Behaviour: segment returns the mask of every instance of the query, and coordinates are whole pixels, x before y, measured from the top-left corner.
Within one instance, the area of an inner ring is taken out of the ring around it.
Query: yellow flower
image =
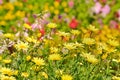
[[[62,80],[73,80],[72,76],[70,75],[62,75],[61,79],[62,77]]]
[[[75,41],[74,46],[79,47],[84,47],[83,44],[76,42]]]
[[[69,12],[69,8],[64,8],[65,13],[66,12]]]
[[[112,80],[120,80],[120,77],[114,76],[113,75]]]
[[[97,31],[98,31],[97,27],[96,29],[95,26],[91,25],[89,25],[88,29],[94,32]]]
[[[50,6],[50,11],[53,12],[54,11],[54,7],[52,6]]]
[[[50,50],[51,53],[57,53],[58,52],[58,48],[54,47],[51,47]]]
[[[84,53],[80,55],[83,57],[89,62],[93,64],[94,64],[98,63],[98,59],[95,58],[95,56],[89,53]]]
[[[29,4],[27,7],[28,9],[33,10],[34,9],[33,5]]]
[[[105,59],[109,56],[108,55],[106,52],[105,54],[103,54],[101,58],[104,59]]]
[[[32,61],[37,65],[41,66],[44,65],[45,65],[45,61],[44,60],[40,58],[34,57]]]
[[[25,39],[29,42],[37,43],[37,40],[32,37],[26,37]]]
[[[16,78],[12,76],[8,77],[10,76],[1,75],[0,78],[0,80],[16,80]]]
[[[54,9],[54,14],[58,15],[59,14],[59,10],[57,8],[55,11]]]
[[[7,33],[3,35],[5,36],[4,37],[12,39],[16,38],[13,36],[15,35],[11,33]]]
[[[15,15],[16,16],[21,18],[25,17],[25,12],[24,11],[20,11],[20,10],[16,12]]]
[[[2,20],[1,22],[0,20],[0,25],[6,26],[4,25],[8,24],[6,22]]]
[[[48,79],[48,75],[44,72],[42,72],[42,76],[43,76],[47,79]]]
[[[56,28],[58,26],[54,23],[49,23],[47,26],[50,28]]]
[[[54,0],[54,5],[57,9],[59,5],[59,2],[55,1]]]
[[[31,30],[31,26],[25,23],[26,24],[23,24],[24,27],[30,30]]]
[[[30,61],[31,57],[29,54],[26,58],[27,61]]]
[[[65,48],[67,48],[69,50],[75,49],[77,47],[73,44],[75,43],[66,43],[64,44]]]
[[[24,6],[23,5],[23,3],[21,2],[16,1],[15,3],[14,1],[14,5],[20,7]]]
[[[18,70],[15,70],[14,73],[14,75],[18,75]]]
[[[5,5],[3,6],[6,10],[7,9],[11,11],[14,10],[14,5],[13,4],[8,2],[9,3],[5,3]]]
[[[2,60],[2,56],[0,56],[0,62]]]
[[[4,16],[4,20],[13,20],[15,18],[15,14],[14,16],[13,13],[10,11]]]
[[[61,7],[65,7],[63,8],[67,7],[67,2],[65,1],[63,1],[61,5],[63,6]]]
[[[91,38],[84,38],[82,42],[85,44],[90,45],[95,44],[95,40]]]
[[[63,74],[63,70],[58,69],[58,70],[55,71],[55,73],[59,76]]]
[[[30,75],[26,72],[23,72],[22,71],[21,76],[26,78]]]
[[[78,30],[72,30],[71,33],[75,35],[79,35],[80,33],[80,31]]]
[[[66,32],[59,31],[58,34],[60,36],[70,36],[70,33],[66,33]]]
[[[5,59],[2,61],[6,64],[12,63],[11,62],[11,60],[9,59]]]
[[[60,54],[52,54],[50,55],[49,56],[49,60],[61,60],[61,58],[62,58]]]
[[[50,9],[48,7],[49,3],[46,3],[44,7],[44,10],[47,11]]]
[[[119,42],[114,40],[108,40],[108,44],[112,45],[110,46],[115,46],[115,47],[119,45]]]
[[[13,70],[12,70],[8,68],[1,68],[0,71],[1,73],[9,76],[13,75]]]
[[[16,57],[16,53],[12,53],[11,56]]]
[[[27,50],[29,46],[28,47],[28,43],[21,42],[15,45],[16,49],[21,50]]]

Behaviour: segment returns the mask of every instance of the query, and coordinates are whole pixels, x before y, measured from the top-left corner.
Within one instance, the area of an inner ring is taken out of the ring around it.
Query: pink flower
[[[105,5],[101,10],[102,13],[101,13],[104,18],[110,11],[110,6],[109,5]]]
[[[95,6],[92,8],[93,12],[97,14],[100,13],[102,5],[98,2],[96,2]]]
[[[110,22],[110,27],[113,28],[118,28],[118,23],[116,21],[112,20]]]
[[[71,7],[71,9],[74,5],[74,2],[72,0],[68,2],[69,7]]]
[[[41,24],[35,23],[31,25],[33,30],[36,29],[41,29],[42,28]]]
[[[2,2],[4,1],[0,0],[0,4],[4,3]]]

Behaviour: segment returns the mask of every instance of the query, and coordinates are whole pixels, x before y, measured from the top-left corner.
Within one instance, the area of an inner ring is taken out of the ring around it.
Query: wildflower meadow
[[[120,0],[0,0],[0,80],[120,80],[120,4]]]

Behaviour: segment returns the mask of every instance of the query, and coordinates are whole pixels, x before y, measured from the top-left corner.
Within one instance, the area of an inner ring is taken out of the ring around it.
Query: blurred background
[[[52,22],[58,23],[58,28],[64,30],[68,30],[71,28],[87,27],[90,24],[92,24],[96,26],[97,27],[101,28],[105,26],[107,26],[110,28],[114,28],[119,29],[120,27],[120,4],[120,0],[0,0],[0,30],[2,30],[4,32],[17,32],[19,28],[20,27],[21,27],[23,23],[26,23],[30,25],[34,22],[36,15],[46,11],[49,13],[49,21]],[[74,27],[68,27],[71,25],[77,25]]]

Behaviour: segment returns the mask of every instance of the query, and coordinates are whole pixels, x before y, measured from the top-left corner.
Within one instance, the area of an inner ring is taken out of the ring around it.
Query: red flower
[[[75,29],[78,25],[78,21],[76,19],[72,19],[72,20],[69,25],[71,27],[69,28]]]
[[[44,29],[43,29],[38,30],[40,31],[42,37],[43,35],[44,37],[45,31]]]

